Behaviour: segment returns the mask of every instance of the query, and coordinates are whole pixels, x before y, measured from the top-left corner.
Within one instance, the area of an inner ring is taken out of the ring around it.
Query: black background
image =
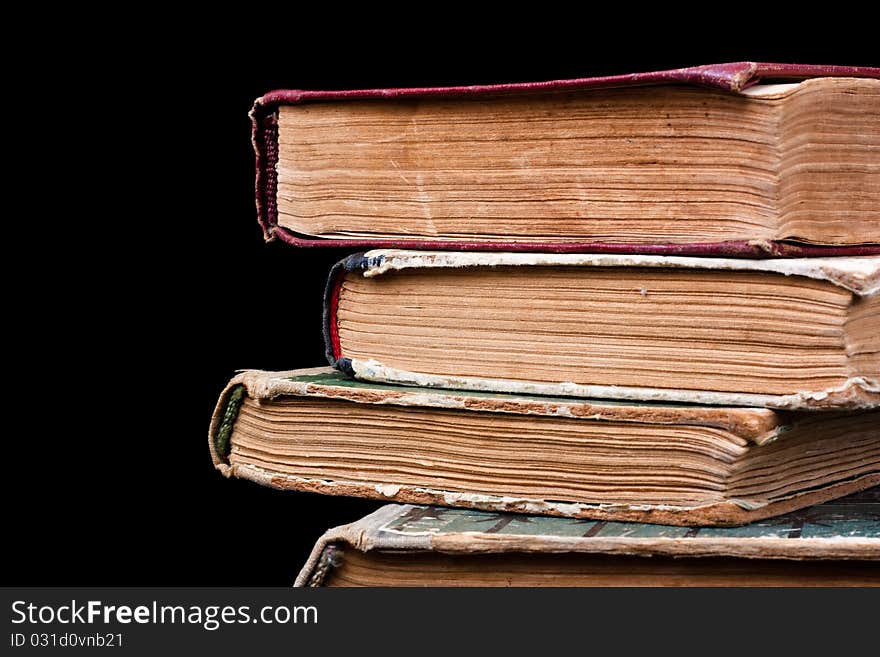
[[[209,21],[152,25],[136,38],[67,35],[46,64],[29,62],[27,49],[9,61],[21,92],[8,105],[7,136],[24,146],[7,160],[21,172],[8,186],[6,260],[7,384],[4,441],[4,585],[289,585],[317,537],[329,526],[355,520],[379,503],[276,491],[217,475],[209,460],[206,432],[217,394],[238,368],[286,369],[324,364],[320,325],[321,293],[327,268],[347,252],[328,249],[298,250],[280,243],[264,244],[253,207],[253,164],[247,113],[254,98],[273,88],[337,88],[464,84],[578,77],[741,60],[879,65],[870,51],[874,36],[849,33],[844,42],[823,31],[781,43],[777,32],[746,23],[732,39],[676,34],[658,28],[648,37],[625,28],[583,22],[575,37],[535,29],[500,45],[484,43],[484,34],[463,21],[441,36],[373,35],[354,42],[331,22],[247,21],[220,34]],[[263,37],[242,41],[262,29]]]

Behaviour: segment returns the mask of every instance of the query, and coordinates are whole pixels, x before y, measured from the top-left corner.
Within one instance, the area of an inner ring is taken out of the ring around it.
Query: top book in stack
[[[257,165],[257,208],[265,236],[302,246],[410,247],[435,250],[538,251],[751,257],[867,255],[880,253],[880,68],[770,64],[741,62],[656,72],[551,82],[444,88],[341,91],[274,91],[258,99],[252,112]]]

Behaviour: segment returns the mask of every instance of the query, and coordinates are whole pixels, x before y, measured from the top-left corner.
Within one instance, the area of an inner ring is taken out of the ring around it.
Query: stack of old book
[[[327,532],[300,577],[301,584],[595,584],[866,583],[880,578],[880,499],[872,488],[880,478],[880,68],[737,63],[605,78],[479,87],[322,92],[278,90],[258,99],[252,114],[257,162],[257,208],[266,236],[301,246],[373,248],[347,257],[329,273],[323,320],[330,368],[281,372],[246,371],[234,378],[220,398],[209,438],[218,470],[276,488],[397,501],[356,524]]]

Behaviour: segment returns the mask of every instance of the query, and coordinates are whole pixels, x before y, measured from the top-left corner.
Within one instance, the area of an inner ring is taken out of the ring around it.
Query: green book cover
[[[813,572],[823,564],[848,562],[868,582],[880,583],[880,486],[852,496],[739,527],[691,527],[561,518],[414,505],[388,505],[352,524],[329,530],[318,542],[295,584],[317,586],[355,554],[380,554],[384,562],[399,562],[402,568],[417,553],[438,553],[450,559],[480,555],[531,555],[538,567],[539,555],[593,555],[606,559],[612,556],[666,558],[676,559],[684,572],[700,558],[706,565],[741,560],[744,573],[760,573],[759,562],[774,561],[782,568],[812,564]],[[484,568],[498,561],[484,559]],[[635,568],[645,561],[629,561]]]
[[[636,402],[407,387],[350,380],[338,372],[320,369],[283,372],[245,371],[233,379],[219,399],[210,431],[210,449],[219,472],[281,489],[371,498],[385,501],[617,521],[635,521],[688,526],[742,524],[804,508],[880,484],[880,411],[794,414],[759,408]]]

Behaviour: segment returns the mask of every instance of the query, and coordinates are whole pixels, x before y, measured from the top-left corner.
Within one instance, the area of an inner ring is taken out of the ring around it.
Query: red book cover
[[[388,248],[403,247],[436,250],[580,253],[634,253],[664,255],[692,255],[757,258],[768,257],[799,257],[845,255],[870,255],[880,253],[880,244],[834,246],[814,245],[784,241],[748,240],[690,243],[624,243],[598,241],[454,240],[443,239],[353,238],[329,239],[298,234],[278,224],[277,188],[278,138],[278,111],[280,106],[323,101],[343,102],[349,100],[492,96],[542,91],[575,91],[616,87],[679,84],[701,86],[736,94],[758,83],[796,81],[816,77],[880,78],[880,68],[839,66],[738,62],[660,71],[555,81],[451,87],[320,91],[312,90],[275,90],[257,99],[251,112],[253,145],[256,156],[256,203],[258,219],[267,240],[278,239],[295,246],[309,247],[318,246],[353,248]]]

